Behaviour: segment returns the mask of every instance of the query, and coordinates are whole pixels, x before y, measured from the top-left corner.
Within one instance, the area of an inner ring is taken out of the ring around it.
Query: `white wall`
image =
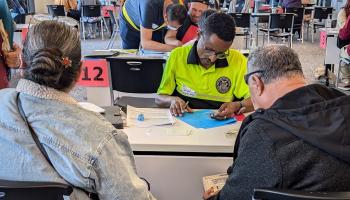
[[[50,5],[54,4],[55,1],[53,0],[35,0],[35,5],[36,13],[47,13],[47,9],[46,5]]]

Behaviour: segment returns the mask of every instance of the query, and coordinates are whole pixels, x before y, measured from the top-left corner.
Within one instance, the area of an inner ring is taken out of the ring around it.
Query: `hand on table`
[[[229,118],[234,114],[238,114],[236,115],[242,114],[245,110],[246,108],[241,106],[241,103],[239,102],[229,102],[222,104],[218,111],[215,115],[215,117],[222,118],[227,119],[225,118]]]
[[[190,113],[194,112],[192,110],[185,101],[178,97],[176,97],[171,101],[170,110],[173,116],[180,116],[180,117],[186,112],[190,112]]]

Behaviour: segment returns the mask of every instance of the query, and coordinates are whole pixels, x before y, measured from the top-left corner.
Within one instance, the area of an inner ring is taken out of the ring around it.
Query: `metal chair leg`
[[[264,46],[265,38],[265,34],[264,32],[262,36],[263,36],[262,40],[263,38],[263,42],[262,46]]]
[[[82,19],[80,20],[81,22],[82,29],[83,37],[84,42],[86,40],[85,35],[85,26],[83,21]]]
[[[118,31],[114,30],[111,37],[107,46],[107,49],[111,49],[112,46],[113,48],[113,43],[116,37],[117,33],[117,32]]]
[[[103,18],[103,22],[106,28],[106,30],[108,33],[109,31],[111,35],[112,35],[112,29],[110,32],[109,30],[108,25],[105,18],[103,16],[102,20]]]
[[[104,39],[104,30],[102,29],[104,29],[103,25],[103,21],[101,18],[100,22],[101,26],[101,35],[103,41]]]
[[[315,30],[314,23],[312,23],[312,30],[310,31],[312,31],[311,35],[312,41],[313,44],[314,42],[314,32]]]
[[[304,25],[302,22],[301,28],[300,32],[301,31],[300,35],[301,33],[301,40],[303,45],[304,41]]]

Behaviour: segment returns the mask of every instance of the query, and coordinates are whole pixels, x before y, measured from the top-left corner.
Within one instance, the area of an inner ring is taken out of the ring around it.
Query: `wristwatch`
[[[240,107],[240,109],[244,107],[243,102],[241,101],[239,101]]]

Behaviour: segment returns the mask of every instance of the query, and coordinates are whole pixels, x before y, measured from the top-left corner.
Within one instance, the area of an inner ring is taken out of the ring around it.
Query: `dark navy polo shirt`
[[[156,30],[159,26],[163,25],[164,21],[163,14],[164,0],[126,0],[125,5],[125,7],[129,16],[136,26],[140,28],[140,23],[144,28]]]

